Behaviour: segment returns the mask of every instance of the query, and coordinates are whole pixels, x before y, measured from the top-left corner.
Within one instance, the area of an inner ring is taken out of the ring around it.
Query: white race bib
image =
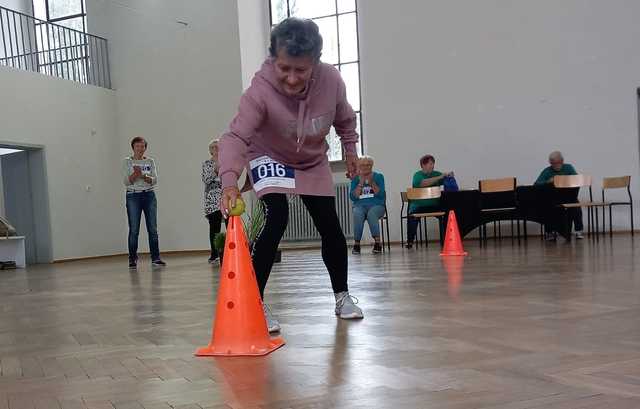
[[[369,185],[366,185],[362,187],[361,194],[359,197],[359,199],[364,199],[373,198],[374,196],[373,188]]]
[[[141,165],[141,170],[144,175],[151,176],[152,172],[152,168],[150,164],[146,164],[142,166]]]
[[[252,177],[254,190],[258,192],[266,188],[275,187],[293,189],[295,188],[295,170],[288,166],[279,163],[267,156],[263,156],[250,161],[250,166]]]

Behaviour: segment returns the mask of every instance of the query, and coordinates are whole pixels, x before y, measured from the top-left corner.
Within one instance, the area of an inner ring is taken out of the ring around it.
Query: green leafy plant
[[[265,222],[264,205],[262,201],[258,200],[253,202],[250,212],[246,212],[242,218],[243,225],[250,248],[252,248],[253,244],[263,227]],[[226,239],[226,232],[221,232],[216,235],[214,239],[214,246],[220,254],[222,260]],[[281,253],[279,249],[276,254],[275,262],[279,263],[281,259]]]
[[[260,201],[255,201],[251,208],[251,212],[246,212],[242,218],[243,225],[248,241],[250,245],[254,242],[263,226],[265,222],[264,213],[264,204]],[[214,247],[221,253],[224,249],[226,238],[226,232],[221,232],[216,234],[214,241]]]
[[[220,232],[215,235],[214,240],[214,246],[216,250],[220,253],[223,251],[226,239],[226,233],[224,232]]]
[[[250,245],[254,242],[263,227],[265,222],[264,207],[263,202],[259,200],[253,202],[251,208],[251,212],[246,212],[242,220],[243,220],[244,229],[247,236],[247,239]]]

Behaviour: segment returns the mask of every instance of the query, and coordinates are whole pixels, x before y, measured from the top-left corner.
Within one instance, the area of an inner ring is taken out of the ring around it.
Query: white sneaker
[[[263,308],[265,319],[266,320],[269,333],[279,332],[281,329],[280,325],[276,318],[273,315],[268,305],[263,303]]]
[[[356,305],[358,302],[357,298],[350,296],[348,292],[343,292],[335,294],[336,300],[335,314],[342,319],[360,319],[364,318],[362,310],[358,307]]]
[[[575,231],[575,238],[578,239],[584,239],[583,232],[581,231]]]

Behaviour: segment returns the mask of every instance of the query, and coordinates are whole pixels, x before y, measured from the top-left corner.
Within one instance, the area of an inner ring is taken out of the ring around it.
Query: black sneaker
[[[406,249],[412,249],[413,245],[413,243],[411,242],[407,242],[405,246]]]
[[[215,257],[213,256],[208,259],[208,263],[212,265],[218,265],[219,263],[218,257],[217,256]]]
[[[155,266],[159,267],[163,267],[167,265],[165,262],[160,259],[152,261],[152,265]]]
[[[373,254],[381,254],[383,251],[381,243],[374,243],[373,250]]]
[[[356,255],[360,255],[361,253],[361,246],[358,244],[353,245],[352,254]]]
[[[137,261],[134,259],[130,259],[129,262],[129,269],[137,269]]]

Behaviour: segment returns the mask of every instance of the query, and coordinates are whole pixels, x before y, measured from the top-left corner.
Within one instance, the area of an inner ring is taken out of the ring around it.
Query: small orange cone
[[[218,293],[216,312],[211,341],[208,346],[196,350],[195,356],[258,356],[265,355],[284,345],[285,341],[281,338],[270,338],[249,250],[247,239],[239,216],[231,216],[227,228],[223,262]]]
[[[461,238],[458,227],[456,219],[455,212],[451,210],[448,217],[447,228],[443,250],[440,255],[443,256],[465,256],[469,254],[464,251]]]

